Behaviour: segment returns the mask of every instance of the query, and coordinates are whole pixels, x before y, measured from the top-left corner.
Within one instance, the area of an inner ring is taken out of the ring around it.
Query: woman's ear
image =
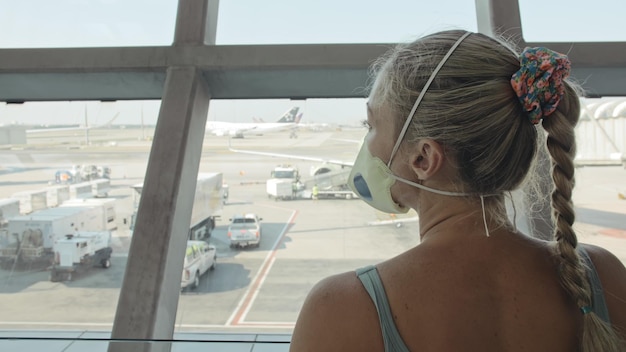
[[[443,148],[441,144],[431,139],[423,139],[418,142],[417,147],[412,153],[410,157],[411,157],[413,172],[417,175],[418,179],[423,180],[429,179],[439,171],[443,165],[445,156]]]

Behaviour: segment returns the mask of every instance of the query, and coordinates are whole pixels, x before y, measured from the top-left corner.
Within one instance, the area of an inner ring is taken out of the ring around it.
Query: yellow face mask
[[[389,167],[379,158],[372,156],[367,146],[367,143],[363,143],[351,171],[348,180],[349,187],[363,200],[371,206],[383,212],[396,214],[405,213],[410,209],[401,206],[394,201],[391,195],[391,187],[396,180]]]

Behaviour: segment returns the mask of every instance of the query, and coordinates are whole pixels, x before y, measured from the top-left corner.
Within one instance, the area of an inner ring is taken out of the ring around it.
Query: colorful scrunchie
[[[511,78],[511,84],[530,120],[534,124],[540,123],[541,119],[553,113],[556,109],[564,93],[564,88],[563,81],[569,74],[571,66],[570,62],[567,56],[543,47],[536,47],[532,48],[526,47],[521,55],[520,68]]]

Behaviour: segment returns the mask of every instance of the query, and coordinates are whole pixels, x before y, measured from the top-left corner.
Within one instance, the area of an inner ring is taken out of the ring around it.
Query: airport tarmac
[[[414,213],[393,217],[375,210],[359,200],[334,199],[279,201],[267,198],[264,182],[277,164],[298,165],[305,178],[314,162],[232,153],[228,148],[228,138],[206,136],[200,168],[201,172],[222,172],[230,190],[230,196],[210,240],[217,248],[218,258],[216,269],[202,278],[198,289],[181,293],[177,315],[176,331],[291,332],[304,298],[315,283],[324,277],[382,261],[418,244],[418,223]],[[145,131],[127,130],[91,131],[92,146],[84,146],[84,136],[75,134],[40,137],[27,146],[0,151],[0,199],[19,191],[39,189],[48,186],[56,171],[77,164],[108,165],[112,168],[110,197],[117,198],[118,229],[113,236],[114,255],[111,269],[96,268],[69,282],[50,282],[46,270],[16,271],[0,270],[0,306],[3,312],[0,328],[15,329],[52,329],[111,330],[132,234],[123,220],[128,220],[133,209],[132,185],[143,181],[150,147],[149,138],[140,138]],[[578,169],[575,199],[579,214],[577,226],[581,242],[598,244],[610,250],[626,263],[626,201],[618,199],[617,193],[625,189],[626,171],[620,167],[589,167]],[[358,150],[358,142],[366,131],[356,130],[300,131],[297,139],[288,139],[288,132],[231,140],[232,146],[238,149],[287,153],[352,161]],[[226,231],[229,218],[235,213],[254,212],[263,218],[263,238],[259,249],[230,249]]]

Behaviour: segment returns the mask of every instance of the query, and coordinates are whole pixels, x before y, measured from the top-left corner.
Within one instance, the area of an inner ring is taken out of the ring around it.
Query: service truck
[[[93,232],[83,231],[79,231],[72,234],[67,234],[63,237],[56,239],[53,246],[54,258],[52,266],[50,268],[50,281],[55,282],[63,280],[66,281],[72,281],[74,274],[82,272],[96,266],[100,266],[106,269],[111,266],[111,231],[97,231]]]
[[[67,207],[50,208],[34,212],[30,214],[13,217],[8,220],[7,231],[8,235],[7,242],[0,250],[0,260],[14,264],[50,264],[52,257],[54,241],[68,234],[73,234],[79,231],[104,231],[102,218],[103,212],[96,208],[86,207]]]
[[[223,183],[223,177],[222,173],[199,173],[194,194],[193,205],[188,236],[188,240],[201,240],[209,238],[215,226],[216,220],[221,217],[225,201]],[[130,229],[133,230],[135,225],[137,212],[141,193],[143,188],[143,184],[137,184],[131,187],[134,189],[134,211],[131,217]]]
[[[266,182],[266,191],[269,198],[273,198],[276,200],[280,199],[281,200],[297,198],[299,193],[302,189],[302,185],[300,183],[300,174],[298,168],[290,165],[280,165],[271,170],[270,177]]]

